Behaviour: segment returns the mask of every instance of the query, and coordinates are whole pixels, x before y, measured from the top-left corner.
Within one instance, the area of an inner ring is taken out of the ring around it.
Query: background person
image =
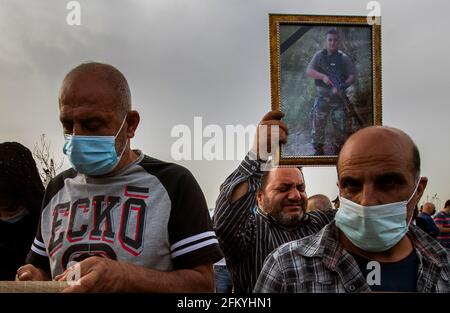
[[[440,232],[439,228],[436,225],[432,217],[435,213],[436,211],[435,206],[434,204],[430,202],[425,202],[427,203],[423,204],[421,212],[419,214],[416,219],[416,225],[429,235],[434,238],[437,238]]]
[[[444,208],[440,209],[442,210],[436,214],[434,218],[434,222],[435,222],[440,231],[440,232],[437,238],[439,241],[445,248],[450,249],[450,199],[445,202]]]
[[[322,194],[315,194],[317,195],[310,196],[308,199],[307,212],[309,212],[317,210],[332,210],[332,205],[330,199],[326,196]]]
[[[222,258],[218,263],[217,261],[214,265],[215,281],[215,288],[216,286],[215,292],[218,293],[232,293],[233,291],[233,284],[231,275],[227,267],[226,263],[225,258]]]
[[[5,142],[0,144],[0,280],[14,280],[16,275],[17,268],[25,264],[25,260],[35,235],[39,219],[40,208],[44,193],[44,188],[35,162],[29,149],[17,142]]]

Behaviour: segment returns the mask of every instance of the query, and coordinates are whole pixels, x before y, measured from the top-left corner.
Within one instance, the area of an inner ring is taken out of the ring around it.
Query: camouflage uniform
[[[315,149],[315,155],[324,155],[323,149],[325,144],[325,130],[329,116],[334,130],[330,139],[331,148],[334,150],[332,154],[337,154],[339,149],[347,138],[346,129],[346,125],[347,117],[345,105],[339,95],[333,95],[331,86],[326,85],[322,80],[315,80],[316,90],[316,98],[311,112],[312,128],[312,143]],[[347,55],[340,51],[336,52],[330,56],[327,54],[327,50],[323,49],[315,54],[308,66],[313,69],[326,75],[331,78],[332,75],[327,68],[333,68],[335,79],[341,82],[345,82],[349,75],[355,75],[356,71],[352,61]],[[340,86],[345,89],[347,86]]]

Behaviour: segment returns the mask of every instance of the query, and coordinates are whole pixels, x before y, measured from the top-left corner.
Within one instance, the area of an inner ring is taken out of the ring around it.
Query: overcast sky
[[[255,125],[270,108],[270,88],[268,26],[268,13],[343,15],[367,15],[366,2],[359,0],[316,0],[312,1],[284,0],[81,0],[81,26],[67,26],[67,1],[0,0],[0,141],[19,141],[32,149],[42,133],[46,134],[51,142],[53,155],[58,159],[64,157],[62,152],[63,138],[58,118],[57,95],[60,84],[66,72],[80,63],[91,60],[113,64],[124,73],[130,85],[134,108],[141,113],[141,123],[131,146],[161,160],[172,161],[170,150],[176,139],[171,137],[171,129],[178,124],[185,124],[193,128],[194,116],[202,116],[204,125]],[[390,1],[380,1],[382,18],[383,123],[405,130],[418,145],[422,156],[422,174],[430,179],[424,198],[438,194],[441,204],[450,197],[450,170],[448,137],[450,133],[450,108],[448,104],[450,80],[449,43],[448,39],[450,2],[446,0],[430,1]],[[220,183],[238,166],[239,161],[203,161],[178,162],[190,169],[200,183],[210,207],[214,206]],[[308,195],[323,193],[333,198],[337,195],[335,167],[304,169]]]

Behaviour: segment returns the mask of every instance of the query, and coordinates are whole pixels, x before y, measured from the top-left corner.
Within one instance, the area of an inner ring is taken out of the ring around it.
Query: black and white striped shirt
[[[261,167],[261,161],[253,160],[247,155],[240,165],[222,184],[214,215],[214,224],[221,248],[225,256],[228,268],[233,275],[234,292],[252,292],[261,270],[265,259],[273,250],[283,244],[318,232],[334,218],[334,211],[316,211],[307,214],[303,223],[296,230],[289,230],[285,229],[261,213],[256,208],[256,195],[262,174]],[[247,180],[249,188],[247,194],[232,204],[231,197],[234,187]]]

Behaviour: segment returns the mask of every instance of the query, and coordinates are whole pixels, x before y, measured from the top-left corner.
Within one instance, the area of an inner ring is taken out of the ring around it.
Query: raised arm
[[[271,147],[272,140],[278,139],[273,137],[270,131],[270,126],[275,125],[279,125],[279,142],[286,143],[287,129],[281,119],[285,115],[279,111],[271,111],[263,117],[258,126],[268,125],[267,136],[263,136],[259,126],[252,148],[236,170],[229,176],[221,186],[219,196],[216,202],[216,206],[214,216],[214,222],[215,228],[221,247],[228,262],[233,262],[236,258],[240,258],[249,250],[246,248],[253,244],[254,240],[255,227],[254,220],[254,211],[256,207],[256,194],[260,184],[260,179],[263,173],[262,166],[265,162],[260,159],[267,159],[267,154],[260,147]]]

